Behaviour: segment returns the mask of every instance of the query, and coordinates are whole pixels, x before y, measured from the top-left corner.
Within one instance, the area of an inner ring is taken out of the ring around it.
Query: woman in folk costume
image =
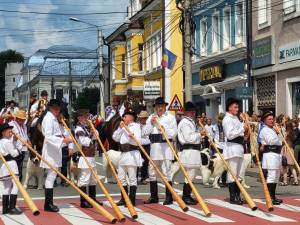
[[[197,169],[201,167],[201,156],[200,152],[201,144],[201,133],[197,130],[197,126],[195,122],[196,116],[196,109],[195,105],[191,102],[186,102],[184,109],[184,116],[181,120],[178,125],[178,139],[180,143],[182,148],[182,152],[180,155],[180,159],[183,165],[186,169],[190,179],[193,181],[195,177],[196,168]],[[184,202],[188,205],[196,205],[197,201],[191,197],[191,192],[192,190],[186,178],[183,187],[183,193],[182,198]]]
[[[42,121],[41,127],[43,136],[44,136],[44,141],[42,151],[42,157],[54,167],[58,169],[62,166],[62,147],[64,143],[68,145],[72,142],[72,138],[64,136],[65,130],[59,122],[59,118],[61,114],[60,103],[57,99],[51,99],[48,105],[48,110],[45,116]],[[53,204],[53,185],[57,175],[55,171],[54,171],[45,163],[42,160],[39,166],[46,169],[45,192],[45,199],[44,210],[51,212],[57,212],[59,211],[58,207]]]
[[[13,181],[9,172],[3,163],[0,170],[0,179],[3,183],[3,190],[2,201],[3,209],[2,207],[3,214],[8,214],[17,215],[22,213],[18,208],[17,210],[16,205],[18,190],[18,188],[15,182]],[[12,140],[13,135],[12,130],[13,127],[7,123],[0,125],[0,138],[1,136],[0,145],[0,152],[3,156],[7,162],[10,168],[17,177],[19,173],[18,168],[15,158],[19,156],[20,152],[14,147]]]
[[[282,158],[281,153],[282,145],[282,141],[279,135],[280,131],[274,127],[275,122],[274,120],[274,116],[272,112],[267,112],[262,116],[262,120],[265,125],[262,129],[260,133],[261,146],[260,149],[263,154],[262,163],[262,167],[266,176],[266,180],[269,191],[274,205],[278,205],[282,203],[282,200],[276,198],[275,193],[277,184],[279,181],[282,164]]]
[[[76,140],[79,143],[86,158],[91,167],[97,172],[96,168],[95,151],[96,151],[94,143],[95,137],[98,133],[94,135],[88,125],[89,111],[86,109],[79,109],[76,114],[76,126],[74,131]],[[85,193],[87,193],[87,185],[88,187],[88,193],[91,198],[96,201],[96,187],[97,181],[89,167],[86,163],[82,155],[79,159],[78,166],[81,170],[80,176],[78,181],[78,185],[81,190]],[[83,196],[80,196],[80,206],[83,208],[92,208],[92,206],[87,202]],[[98,203],[102,205],[99,201]]]
[[[226,113],[222,123],[226,139],[225,144],[223,151],[223,155],[225,159],[228,163],[232,171],[236,175],[237,179],[242,180],[242,169],[244,154],[244,137],[247,133],[247,126],[240,122],[240,119],[238,118],[239,108],[239,100],[233,98],[229,98],[226,103]],[[237,185],[230,173],[227,173],[227,181],[229,189],[230,195],[230,203],[235,204],[242,205],[243,201],[240,195],[240,190]]]
[[[136,116],[135,112],[127,110],[123,113],[122,120],[119,127],[113,134],[113,138],[115,141],[120,143],[120,147],[121,153],[118,170],[118,176],[126,192],[128,193],[128,185],[129,187],[129,197],[133,205],[135,205],[136,194],[137,186],[137,168],[142,166],[143,160],[136,142],[128,133],[125,129],[126,125],[130,131],[139,142],[141,142],[141,128],[139,124],[135,122]],[[126,205],[123,194],[121,200],[116,205]],[[128,174],[128,184],[126,178],[126,177]]]

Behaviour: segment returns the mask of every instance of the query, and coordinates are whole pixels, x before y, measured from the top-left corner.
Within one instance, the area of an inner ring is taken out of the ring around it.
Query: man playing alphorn
[[[262,163],[262,167],[266,176],[266,180],[270,195],[271,196],[273,205],[278,205],[282,203],[282,200],[276,198],[275,193],[277,184],[279,181],[281,166],[281,155],[282,141],[279,135],[278,130],[274,129],[274,116],[272,112],[267,112],[262,116],[262,120],[265,125],[260,132],[259,139],[260,137],[261,145],[260,149],[263,154]]]
[[[63,135],[65,129],[58,123],[58,118],[60,114],[60,102],[55,99],[51,99],[48,105],[48,111],[43,119],[41,126],[42,132],[44,136],[44,142],[42,152],[42,157],[47,161],[54,167],[58,168],[62,166],[62,147],[63,143],[68,144],[72,142],[72,139]],[[45,182],[45,199],[44,210],[51,212],[57,212],[59,211],[58,207],[53,204],[53,185],[57,175],[55,171],[54,171],[45,163],[42,160],[39,166],[46,169],[46,174],[47,174]]]
[[[226,114],[224,118],[222,123],[226,139],[223,154],[229,165],[235,175],[237,179],[241,180],[241,174],[240,174],[243,162],[244,152],[243,144],[244,140],[244,136],[247,131],[247,126],[240,122],[238,117],[239,109],[239,100],[233,98],[229,98],[226,103]],[[243,201],[240,195],[240,190],[237,185],[230,173],[227,173],[227,181],[229,189],[230,197],[230,203],[235,204],[242,205]]]
[[[184,109],[184,116],[181,120],[178,125],[178,139],[181,145],[183,150],[180,155],[180,160],[186,169],[190,179],[193,181],[195,177],[196,168],[197,169],[201,167],[201,156],[200,152],[201,140],[201,135],[199,131],[197,131],[197,127],[195,121],[196,112],[196,108],[192,102],[186,102]],[[184,202],[188,205],[196,205],[197,201],[191,197],[191,192],[192,190],[186,178],[183,187],[183,191],[182,198]]]
[[[168,137],[171,142],[176,139],[177,131],[177,125],[175,116],[166,112],[166,108],[167,104],[161,96],[155,100],[154,108],[155,106],[155,113],[151,115],[148,119],[146,123],[145,131],[145,135],[149,135],[151,146],[150,155],[156,166],[162,169],[165,173],[170,185],[172,185],[172,175],[171,168],[172,160],[174,160],[174,156],[167,142],[164,138],[157,123],[157,120],[163,127]],[[147,204],[158,203],[158,196],[157,177],[156,172],[151,163],[149,169],[150,189],[151,195],[149,199],[143,203]],[[173,198],[171,193],[166,186],[166,198],[163,204],[168,205],[173,203]]]

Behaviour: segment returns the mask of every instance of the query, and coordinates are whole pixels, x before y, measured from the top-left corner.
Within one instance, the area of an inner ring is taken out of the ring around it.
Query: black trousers
[[[22,170],[23,166],[23,162],[25,157],[25,153],[23,150],[22,152],[18,157],[16,160],[16,161],[18,168],[19,174],[19,178],[20,182],[22,182],[23,176],[22,172],[23,172]]]
[[[66,147],[63,147],[62,150],[62,163],[61,172],[66,178],[68,174],[68,162],[70,159],[67,145]],[[64,179],[63,181],[62,179],[61,183],[65,183]]]
[[[145,155],[144,156],[143,152],[141,152],[141,155],[144,160],[144,161],[141,168],[140,167],[141,175],[141,180],[144,180],[148,178],[149,177],[148,172],[149,162]],[[149,156],[150,154],[150,145],[145,145],[143,146]]]

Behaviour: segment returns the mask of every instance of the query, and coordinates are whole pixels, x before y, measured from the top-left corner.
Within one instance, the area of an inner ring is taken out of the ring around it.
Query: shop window
[[[300,113],[300,82],[296,82],[298,83],[293,83],[292,86],[292,115],[294,116],[298,116]]]
[[[256,83],[258,107],[260,109],[275,108],[276,99],[275,94],[275,76],[267,76],[269,77],[265,77],[256,79]]]

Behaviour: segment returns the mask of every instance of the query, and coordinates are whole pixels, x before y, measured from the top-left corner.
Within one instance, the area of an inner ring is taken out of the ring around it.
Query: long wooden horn
[[[3,156],[4,155],[0,154],[1,161],[2,161],[12,177],[24,199],[24,200],[32,212],[34,216],[36,216],[40,214],[40,212],[35,204],[21,183],[18,178],[11,169],[7,162]]]
[[[206,131],[209,141],[211,145],[215,150],[218,154],[223,162],[228,172],[230,173],[237,185],[249,206],[253,211],[257,209],[257,207],[253,200],[248,193],[241,184],[239,180],[237,178],[233,171],[230,167],[226,160],[225,160],[223,156],[218,149],[213,141],[212,137],[208,134],[210,133]],[[206,129],[203,124],[199,121],[199,124],[202,129],[206,130]]]
[[[160,124],[158,120],[156,120],[157,126],[158,124],[160,131],[161,129],[162,134],[167,142],[169,146],[181,169],[191,188],[198,202],[202,208],[205,215],[207,216],[211,216],[211,213],[203,199],[200,195],[195,186],[191,180],[186,170],[182,164],[178,156],[175,151],[171,142],[170,142],[168,137],[163,126]]]
[[[137,213],[130,200],[128,195],[125,190],[117,174],[112,162],[111,161],[104,146],[103,145],[99,137],[99,135],[95,135],[96,137],[96,139],[101,148],[106,159],[109,165],[117,183],[121,191],[122,195],[124,199],[129,212],[130,212],[131,216],[133,219],[137,219],[138,217]],[[96,130],[92,122],[89,120],[90,127],[94,130],[94,134]]]
[[[294,155],[294,153],[288,144],[282,133],[279,125],[277,124],[276,123],[275,127],[279,133],[281,137],[281,138],[285,145],[296,167],[299,174],[300,174],[300,168],[298,163]]]
[[[259,172],[260,177],[262,184],[263,190],[265,197],[266,201],[266,205],[268,209],[268,211],[273,211],[274,209],[269,191],[268,187],[267,186],[266,180],[262,169],[261,160],[260,162],[258,151],[256,147],[253,148],[255,155]],[[250,133],[250,138],[254,138],[252,137],[255,136],[252,130],[249,122],[248,115],[243,116],[242,114],[241,116],[248,128]]]
[[[28,149],[36,156],[41,160],[55,172],[56,172],[58,176],[59,176],[65,181],[74,189],[81,195],[102,215],[106,218],[113,224],[117,222],[117,219],[113,216],[105,209],[97,203],[91,198],[77,187],[74,183],[63,175],[58,169],[54,167],[46,160],[35,150],[25,141],[17,134],[14,135],[18,138],[17,139],[21,141],[23,145],[27,146]]]
[[[71,131],[67,125],[64,120],[64,118],[62,118],[61,121],[63,125],[70,135],[71,138],[81,154],[81,155],[91,171],[99,186],[102,190],[109,202],[112,207],[116,213],[117,216],[120,222],[125,222],[126,218],[124,216],[121,212],[119,208],[114,201],[105,187],[102,182],[101,182],[94,169],[90,164],[87,159],[79,144],[73,135]]]
[[[182,199],[174,190],[172,186],[171,186],[166,178],[158,168],[150,157],[147,153],[147,152],[139,141],[132,133],[128,128],[129,127],[125,126],[124,127],[129,135],[130,134],[145,156],[149,161],[151,164],[163,181],[168,189],[171,193],[173,197],[180,207],[184,212],[188,211],[188,208]]]

